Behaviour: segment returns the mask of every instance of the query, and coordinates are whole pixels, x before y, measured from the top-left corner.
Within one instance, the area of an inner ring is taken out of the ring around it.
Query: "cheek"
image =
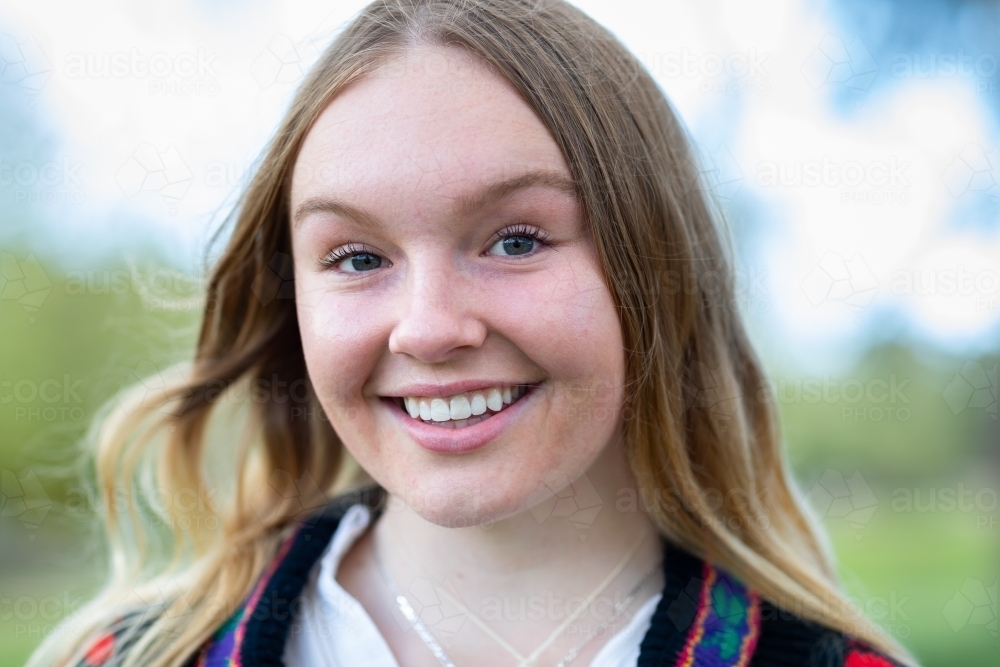
[[[333,294],[322,288],[320,281],[305,277],[296,279],[297,314],[305,359],[310,379],[334,427],[340,430],[338,423],[341,414],[350,409],[350,417],[357,414],[357,407],[363,399],[361,391],[385,344],[379,312],[371,307],[372,300],[358,295]]]
[[[565,258],[564,263],[547,272],[524,277],[522,284],[508,287],[503,298],[496,299],[492,317],[497,326],[512,343],[547,374],[550,400],[546,402],[548,409],[541,424],[542,444],[565,449],[567,442],[577,444],[576,453],[586,458],[610,439],[619,422],[625,376],[623,340],[617,310],[613,298],[597,269],[582,252],[579,256]]]
[[[550,375],[556,388],[576,395],[605,396],[624,381],[624,355],[621,328],[613,298],[592,260],[584,253],[566,258],[552,270],[526,276],[519,285],[505,285],[492,301],[491,319],[517,347]]]

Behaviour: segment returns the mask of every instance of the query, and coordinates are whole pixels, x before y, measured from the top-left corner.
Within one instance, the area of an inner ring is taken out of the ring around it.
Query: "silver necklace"
[[[419,617],[415,610],[388,572],[375,550],[373,550],[374,559],[381,576],[393,595],[400,611],[414,629],[417,634],[443,667],[457,667],[443,648]],[[590,630],[585,638],[575,646],[554,666],[565,667],[577,657],[583,648],[619,618],[629,606],[637,594],[660,568],[662,564],[657,564],[646,573],[625,598],[616,605],[610,617],[597,627]],[[519,666],[532,666],[536,663],[533,657],[526,658],[515,653],[515,657],[519,659]],[[508,651],[512,650],[507,643],[498,637],[494,636]],[[473,613],[465,607],[464,611],[474,617]],[[449,595],[453,602],[457,602],[454,597]]]

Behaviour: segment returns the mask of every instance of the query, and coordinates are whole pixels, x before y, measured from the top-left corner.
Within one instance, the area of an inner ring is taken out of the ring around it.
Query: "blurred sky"
[[[587,0],[575,3],[619,36],[656,77],[696,139],[703,170],[733,229],[740,263],[741,301],[768,356],[823,368],[886,339],[967,356],[1000,348],[1000,7],[997,3],[884,0],[825,2],[713,0],[687,1]],[[22,259],[28,251],[72,267],[99,266],[108,258],[152,245],[179,268],[198,272],[206,238],[234,203],[239,185],[277,124],[305,70],[363,2],[183,1],[2,2],[0,9],[0,242]]]

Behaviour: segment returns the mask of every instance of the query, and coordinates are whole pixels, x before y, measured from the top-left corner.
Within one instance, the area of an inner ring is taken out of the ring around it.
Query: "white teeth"
[[[472,412],[470,402],[467,396],[463,394],[459,394],[450,400],[450,416],[451,420],[463,420],[472,416]]]
[[[442,422],[451,420],[449,404],[444,400],[440,398],[434,398],[431,402],[431,419],[436,422]]]
[[[411,418],[417,418],[420,414],[419,402],[418,399],[410,397],[406,397],[405,402],[406,408]]]
[[[499,389],[495,388],[491,388],[488,393],[486,399],[486,404],[489,409],[495,412],[500,411],[503,407],[502,395]]]
[[[495,413],[499,412],[525,394],[527,390],[523,385],[507,386],[499,386],[470,393],[461,393],[448,397],[403,397],[403,406],[410,417],[450,428],[459,428],[477,423],[492,416],[486,412]]]

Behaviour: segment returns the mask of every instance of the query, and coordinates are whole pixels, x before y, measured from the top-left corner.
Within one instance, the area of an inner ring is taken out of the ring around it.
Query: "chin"
[[[415,513],[428,522],[447,528],[465,528],[491,524],[531,508],[532,489],[499,489],[496,477],[477,484],[468,482],[460,484],[446,482],[419,488],[411,488],[397,494]]]

